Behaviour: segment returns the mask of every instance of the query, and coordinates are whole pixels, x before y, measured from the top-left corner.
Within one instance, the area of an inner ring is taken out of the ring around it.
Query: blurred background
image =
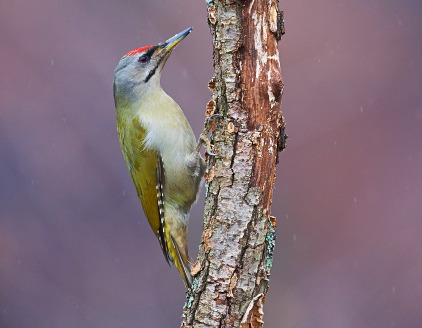
[[[2,0],[0,6],[0,328],[149,327],[178,327],[185,298],[183,284],[176,270],[165,263],[158,243],[148,226],[122,158],[117,138],[112,90],[113,71],[121,56],[134,48],[163,41],[189,26],[195,30],[173,53],[165,68],[162,80],[163,87],[183,108],[197,135],[202,131],[206,104],[211,96],[206,84],[212,75],[211,39],[206,20],[206,1],[63,0],[15,1]],[[285,11],[286,33],[279,45],[285,89],[282,109],[287,121],[288,147],[280,156],[272,212],[278,219],[277,241],[274,264],[265,311],[265,327],[301,328],[322,327],[422,327],[422,38],[422,3],[416,0],[282,1],[279,7]],[[191,216],[190,254],[195,258],[200,239],[203,193]]]

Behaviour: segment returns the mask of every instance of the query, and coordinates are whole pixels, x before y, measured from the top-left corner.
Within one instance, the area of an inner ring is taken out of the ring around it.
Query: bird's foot
[[[211,156],[216,156],[217,154],[211,151],[211,141],[209,137],[208,136],[211,126],[211,119],[215,118],[216,117],[221,117],[224,115],[220,114],[213,114],[207,118],[204,129],[202,132],[199,137],[197,148],[197,150],[198,154],[200,150],[202,145],[204,145],[206,150],[206,153]]]

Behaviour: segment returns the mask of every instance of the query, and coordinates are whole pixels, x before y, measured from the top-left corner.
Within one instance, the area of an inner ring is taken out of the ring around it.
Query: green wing
[[[164,222],[164,198],[163,194],[164,182],[164,169],[161,157],[156,151],[149,149],[145,149],[142,143],[146,134],[145,130],[140,124],[137,118],[131,122],[130,128],[123,131],[118,130],[123,154],[145,214],[152,229],[159,241],[166,261],[169,263],[169,253],[167,245],[165,241]]]

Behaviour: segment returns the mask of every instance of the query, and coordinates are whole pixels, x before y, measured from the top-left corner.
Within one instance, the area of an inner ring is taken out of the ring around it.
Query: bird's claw
[[[202,145],[205,145],[206,153],[211,156],[216,156],[216,153],[212,152],[211,149],[211,144],[210,139],[205,132],[209,132],[204,130],[201,134],[199,138],[199,141],[197,147],[197,152],[199,152]]]
[[[208,117],[207,116],[207,120],[206,124],[208,124],[209,120],[215,117],[223,117],[223,114],[218,113],[214,113],[216,114],[213,114]]]
[[[211,156],[216,156],[217,154],[211,151],[211,142],[209,136],[208,138],[208,133],[210,129],[210,120],[216,117],[223,117],[223,115],[218,113],[217,114],[213,114],[208,117],[205,123],[205,127],[201,134],[200,135],[198,144],[197,148],[197,152],[199,152],[201,147],[201,145],[205,145],[206,151],[207,154]]]
[[[212,156],[216,156],[217,154],[212,152],[207,149],[206,151],[208,155]]]

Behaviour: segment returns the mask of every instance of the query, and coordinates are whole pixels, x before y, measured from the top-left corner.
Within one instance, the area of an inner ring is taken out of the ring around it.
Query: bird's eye
[[[149,61],[149,56],[145,55],[141,55],[143,56],[139,57],[138,61],[142,63],[145,63]]]

